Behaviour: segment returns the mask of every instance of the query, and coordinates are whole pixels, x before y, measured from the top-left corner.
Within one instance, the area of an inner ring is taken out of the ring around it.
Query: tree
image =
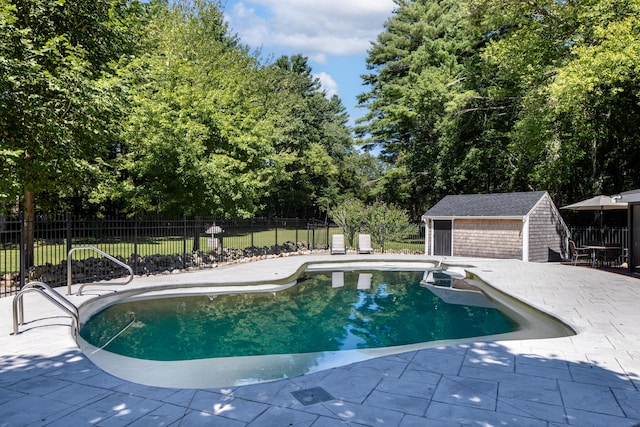
[[[365,223],[366,217],[365,213],[366,209],[365,204],[361,201],[357,199],[351,199],[340,204],[329,211],[329,216],[334,223],[338,225],[346,236],[347,240],[349,246],[353,247],[355,236],[362,228]]]
[[[385,240],[403,239],[414,231],[406,211],[393,205],[382,202],[376,202],[370,205],[366,205],[360,200],[354,199],[345,201],[331,210],[329,214],[332,221],[338,225],[346,236],[348,245],[353,247],[354,243],[355,235],[359,233],[366,233],[371,234],[373,241],[381,245],[384,245]]]
[[[640,125],[638,79],[640,30],[636,24],[640,13],[640,2],[621,0],[558,1],[496,0],[397,0],[398,8],[371,49],[367,60],[371,73],[362,77],[371,90],[360,97],[360,103],[370,109],[358,134],[370,144],[382,144],[382,154],[394,166],[386,170],[376,192],[385,200],[406,206],[414,217],[445,194],[534,190],[545,189],[558,201],[600,193],[611,193],[640,186]]]
[[[129,101],[132,108],[121,135],[122,149],[118,156],[112,180],[105,183],[95,195],[94,201],[110,200],[120,203],[129,214],[248,216],[255,212],[259,198],[268,191],[275,176],[281,173],[281,160],[274,151],[274,143],[281,133],[275,125],[280,114],[265,96],[270,90],[257,61],[228,30],[222,13],[216,5],[206,1],[193,1],[165,5],[148,27],[145,41],[147,53],[131,62],[123,73],[131,88]]]
[[[276,189],[264,198],[265,211],[281,216],[292,216],[297,215],[314,216],[326,211],[342,193],[350,191],[354,183],[347,174],[348,165],[347,159],[354,151],[350,130],[347,126],[348,116],[340,99],[335,95],[329,98],[322,89],[319,80],[312,75],[312,69],[303,55],[281,56],[268,68],[278,82],[278,107],[282,114],[279,127],[282,131],[282,135],[275,145],[275,149],[283,159],[285,171],[274,184]]]
[[[640,63],[638,53],[638,28],[634,23],[640,14],[640,3],[636,1],[594,0],[583,2],[542,2],[477,0],[470,3],[471,16],[479,34],[486,34],[487,42],[481,57],[488,66],[494,80],[492,93],[495,100],[511,106],[513,121],[509,135],[511,159],[513,165],[512,180],[515,185],[549,189],[558,199],[566,199],[568,194],[573,198],[638,186],[638,117],[637,68]],[[508,82],[507,91],[497,89],[500,82]]]
[[[382,202],[377,202],[367,207],[365,214],[365,218],[362,231],[371,234],[372,240],[384,247],[385,241],[401,240],[415,232],[415,227],[410,224],[408,213],[403,209],[396,206]]]
[[[447,117],[449,104],[460,94],[464,73],[462,58],[468,43],[460,27],[462,12],[460,1],[454,0],[426,1],[397,0],[398,7],[394,15],[385,25],[385,29],[369,51],[367,64],[372,73],[363,76],[365,84],[370,85],[370,91],[359,96],[360,104],[370,109],[358,130],[360,137],[366,137],[369,145],[382,145],[382,156],[395,167],[387,170],[379,192],[385,200],[401,203],[409,208],[413,217],[421,214],[426,203],[437,200],[441,191],[447,187],[446,180],[451,179],[451,174],[438,174],[439,167],[452,164],[451,159],[442,158],[442,122]],[[392,193],[386,193],[388,183],[395,188]],[[386,194],[391,194],[394,198],[386,199]]]
[[[85,0],[67,1],[5,0],[0,5],[0,133],[2,140],[0,159],[5,166],[0,176],[3,200],[11,203],[18,199],[24,211],[26,237],[25,250],[28,265],[32,264],[33,248],[33,222],[38,196],[48,193],[65,196],[84,186],[102,166],[102,160],[109,155],[115,123],[120,113],[114,69],[120,58],[135,51],[137,30],[144,15],[143,9],[136,0]]]

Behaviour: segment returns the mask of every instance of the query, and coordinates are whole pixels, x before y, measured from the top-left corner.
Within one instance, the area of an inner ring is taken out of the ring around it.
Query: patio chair
[[[357,251],[360,255],[361,254],[365,253],[372,254],[375,252],[374,251],[371,244],[371,236],[368,234],[359,234],[358,239],[358,244]]]
[[[607,267],[615,266],[620,264],[619,260],[622,254],[622,250],[621,245],[613,244],[607,244],[604,249],[598,251],[597,256],[598,263],[602,266],[609,266]]]
[[[343,234],[334,234],[332,237],[332,243],[330,247],[330,253],[331,255],[336,254],[345,254],[346,256],[346,250],[344,236]]]
[[[577,262],[582,259],[586,260],[587,262],[591,262],[591,250],[584,248],[577,248],[575,243],[573,240],[569,240],[569,248],[572,264],[577,266]]]

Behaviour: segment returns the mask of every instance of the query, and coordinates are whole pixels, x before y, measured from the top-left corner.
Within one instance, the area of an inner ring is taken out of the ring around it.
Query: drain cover
[[[318,403],[329,401],[335,398],[326,391],[320,387],[312,387],[314,388],[305,389],[292,392],[291,393],[300,403],[306,406],[311,405]]]

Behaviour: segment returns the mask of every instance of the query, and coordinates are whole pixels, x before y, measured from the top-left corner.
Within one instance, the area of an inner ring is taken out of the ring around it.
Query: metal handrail
[[[72,317],[73,323],[74,336],[77,336],[79,325],[79,312],[77,307],[71,302],[47,284],[43,282],[30,282],[23,287],[16,295],[13,300],[13,334],[16,335],[19,333],[19,325],[24,324],[24,312],[23,295],[27,293],[34,292],[44,296],[56,306],[64,311]]]
[[[121,283],[115,283],[121,285],[125,285],[131,282],[134,278],[134,274],[132,268],[125,263],[121,261],[101,250],[93,246],[88,245],[86,246],[81,246],[75,247],[70,250],[67,255],[67,295],[71,295],[72,279],[72,253],[77,250],[92,250],[100,254],[104,257],[108,259],[118,265],[128,270],[129,274],[127,282]],[[96,285],[96,283],[87,283],[81,285],[78,290],[78,296],[82,295],[82,290],[85,286]]]

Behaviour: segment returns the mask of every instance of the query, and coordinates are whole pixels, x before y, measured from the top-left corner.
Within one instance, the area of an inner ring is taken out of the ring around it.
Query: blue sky
[[[366,112],[355,108],[357,103],[356,96],[368,90],[362,83],[361,75],[367,73],[365,60],[372,41],[384,30],[384,24],[391,16],[396,3],[390,0],[221,0],[232,33],[236,33],[244,43],[253,48],[261,50],[263,59],[276,58],[284,54],[288,56],[299,53],[307,57],[314,74],[318,77],[329,94],[337,93],[351,116],[351,123]]]

